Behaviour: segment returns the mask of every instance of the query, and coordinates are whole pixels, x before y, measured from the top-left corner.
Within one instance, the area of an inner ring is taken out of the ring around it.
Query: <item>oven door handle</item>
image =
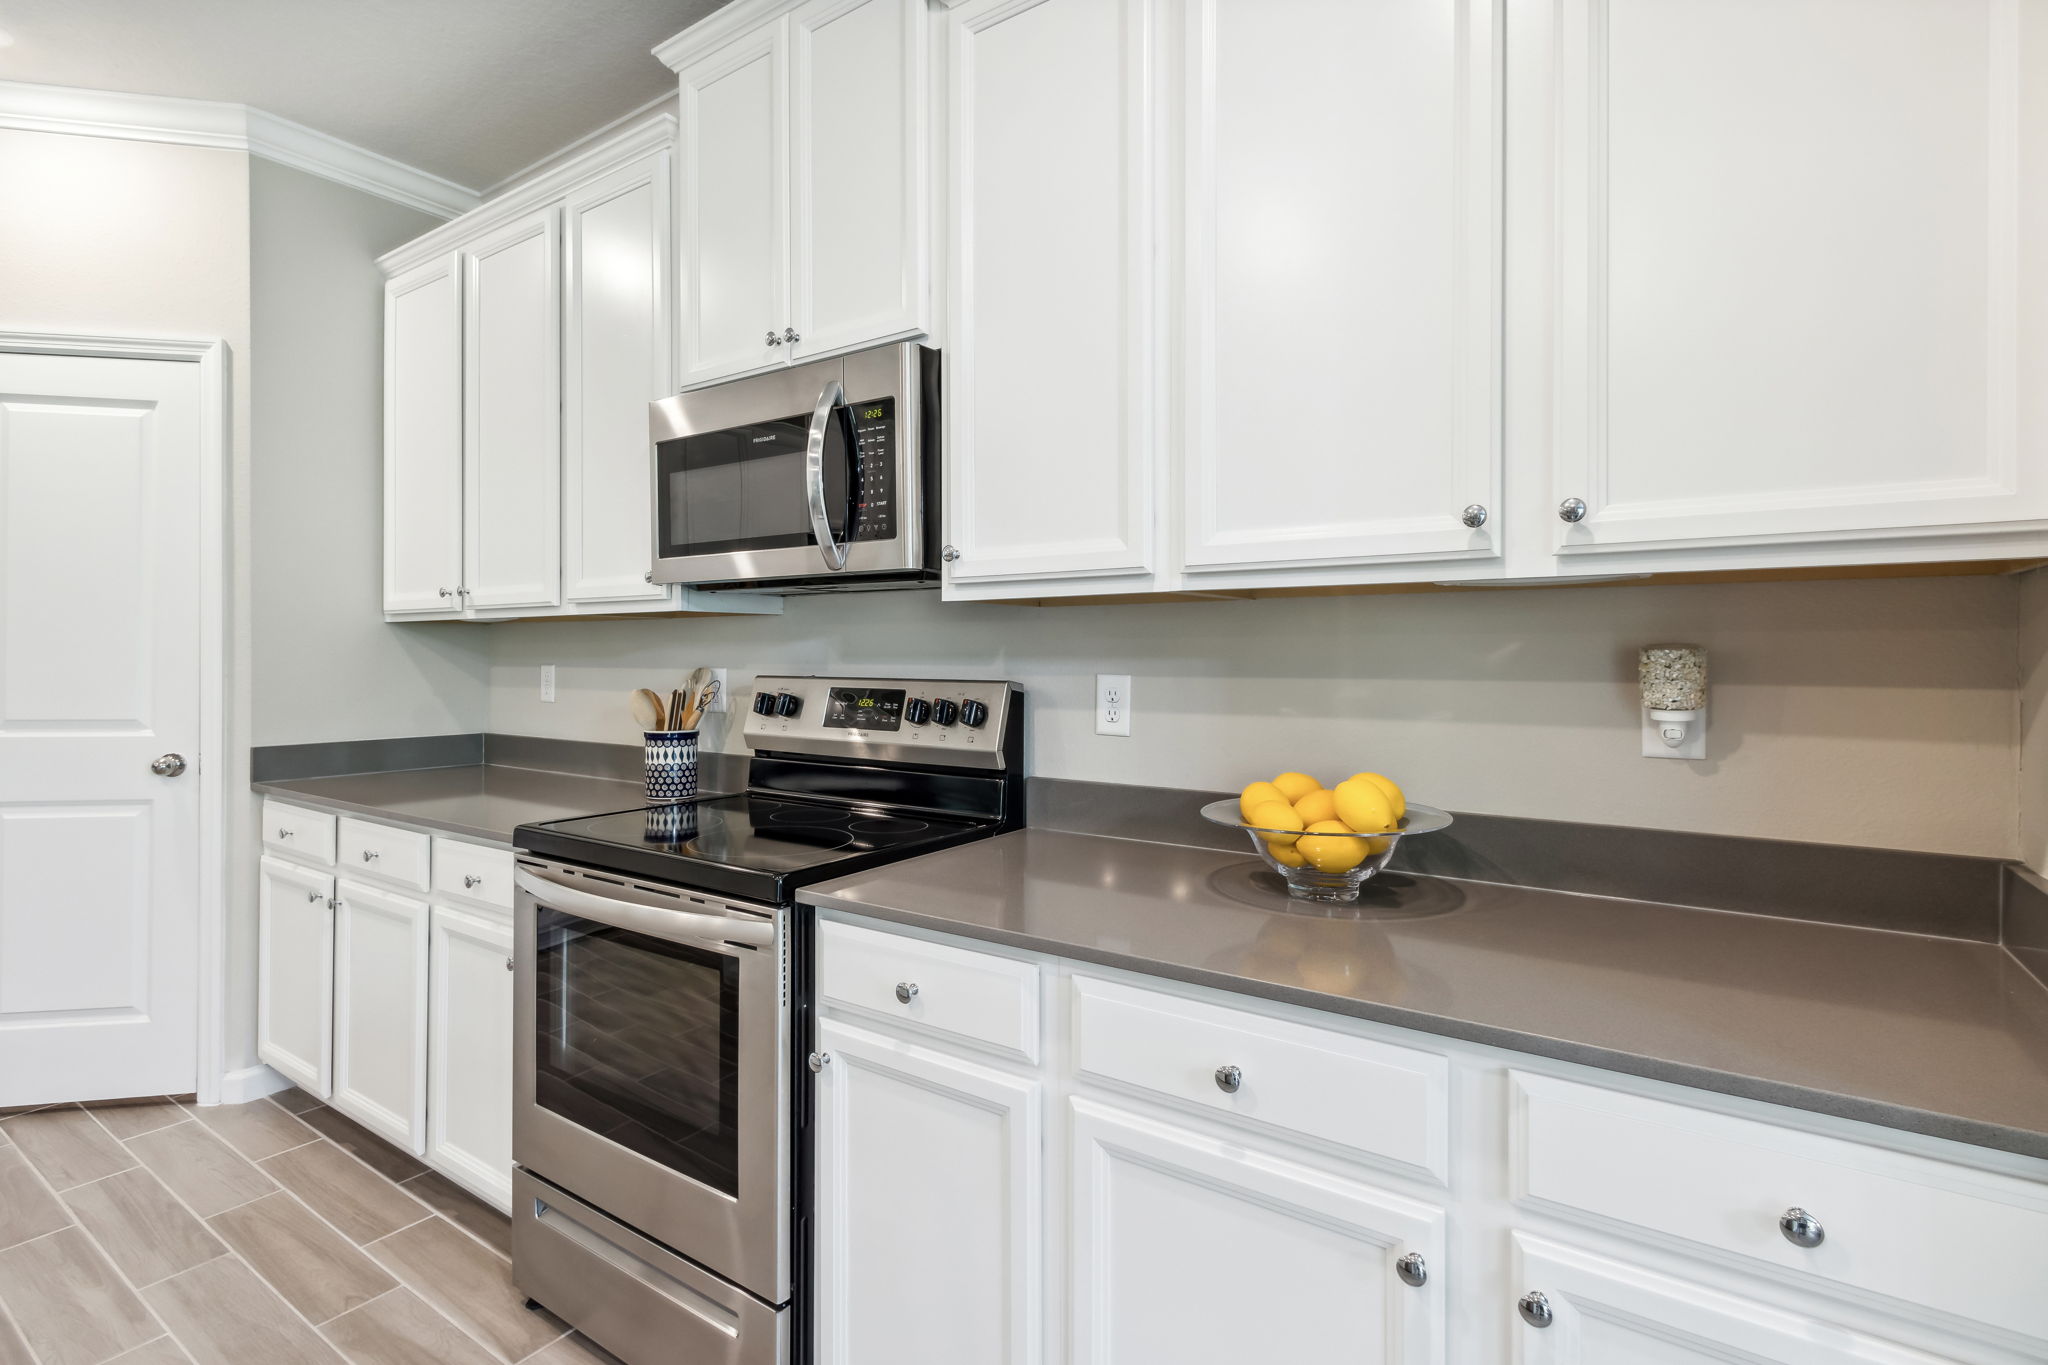
[[[775,936],[775,925],[764,921],[647,906],[601,896],[517,869],[514,878],[516,885],[544,905],[615,927],[672,941],[709,944],[729,942],[758,947],[771,946]]]
[[[833,536],[825,500],[824,456],[827,432],[835,414],[844,407],[844,388],[838,379],[829,379],[823,387],[809,423],[805,468],[807,499],[811,526],[827,568],[835,572],[845,570],[854,528],[849,514],[847,528],[848,542],[841,542]],[[856,456],[853,434],[849,428],[847,457],[850,467]],[[852,496],[849,486],[849,513]]]

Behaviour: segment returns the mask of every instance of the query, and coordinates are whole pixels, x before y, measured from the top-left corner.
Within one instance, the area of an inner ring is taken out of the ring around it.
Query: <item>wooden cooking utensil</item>
[[[643,731],[656,732],[664,730],[665,712],[661,698],[651,689],[641,688],[632,693],[631,704],[635,720]]]

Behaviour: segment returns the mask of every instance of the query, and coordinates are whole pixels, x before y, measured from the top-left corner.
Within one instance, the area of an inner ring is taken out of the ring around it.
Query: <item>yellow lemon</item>
[[[1269,841],[1265,845],[1267,852],[1278,862],[1287,867],[1301,867],[1306,865],[1306,859],[1294,847],[1281,843]]]
[[[1336,817],[1352,830],[1361,833],[1379,833],[1397,828],[1398,819],[1383,789],[1364,778],[1352,778],[1340,784],[1335,793]]]
[[[1241,816],[1247,823],[1251,823],[1251,814],[1254,809],[1269,802],[1277,801],[1285,803],[1289,800],[1273,783],[1258,781],[1247,785],[1241,793],[1240,806]]]
[[[1283,801],[1271,801],[1255,808],[1247,821],[1261,830],[1286,832],[1262,835],[1268,843],[1292,845],[1306,825],[1290,804]]]
[[[1299,838],[1295,848],[1318,870],[1327,873],[1342,873],[1357,867],[1368,855],[1367,841],[1355,837],[1342,821],[1319,822]]]
[[[1387,800],[1397,823],[1405,815],[1406,807],[1405,795],[1400,787],[1390,779],[1380,774],[1372,772],[1361,772],[1355,774],[1348,780],[1369,782],[1381,789]]]
[[[1289,802],[1298,801],[1307,794],[1321,789],[1321,783],[1311,776],[1297,772],[1286,772],[1273,779],[1272,785],[1278,788]]]
[[[1307,825],[1336,818],[1336,799],[1334,793],[1327,790],[1319,789],[1297,798],[1293,804],[1296,812]]]

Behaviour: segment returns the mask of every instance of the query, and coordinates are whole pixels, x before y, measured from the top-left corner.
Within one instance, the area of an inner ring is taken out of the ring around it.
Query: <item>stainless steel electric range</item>
[[[686,1360],[695,1365],[790,1365],[805,1358],[803,1302],[809,1207],[809,1076],[798,1060],[811,1049],[811,916],[794,903],[798,887],[1020,827],[1023,814],[1021,691],[1007,682],[761,677],[742,731],[752,755],[746,793],[519,827],[517,831],[514,1278],[525,1293],[633,1365]]]

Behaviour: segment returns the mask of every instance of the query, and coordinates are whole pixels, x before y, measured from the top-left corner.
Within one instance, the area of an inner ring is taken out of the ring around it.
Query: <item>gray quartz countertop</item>
[[[520,824],[638,808],[646,804],[642,783],[489,764],[260,782],[253,784],[258,792],[325,809],[388,819],[509,846],[515,828]]]
[[[2048,992],[1997,944],[1440,878],[1382,874],[1350,914],[1330,918],[1287,899],[1281,883],[1250,855],[1032,828],[815,885],[800,894],[805,902],[987,941],[1263,997],[1472,1041],[2048,1159]]]

